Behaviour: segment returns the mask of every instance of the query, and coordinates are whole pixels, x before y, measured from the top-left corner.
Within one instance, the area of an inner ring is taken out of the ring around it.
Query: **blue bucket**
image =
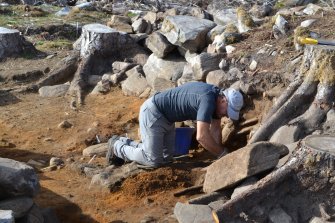
[[[192,135],[194,131],[194,128],[186,127],[175,128],[175,150],[174,155],[184,155],[189,153],[189,148],[191,144],[192,139]]]

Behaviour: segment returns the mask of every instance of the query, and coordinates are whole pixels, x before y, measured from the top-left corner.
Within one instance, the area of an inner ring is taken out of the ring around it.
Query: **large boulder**
[[[143,67],[144,72],[149,85],[150,86],[152,87],[155,79],[160,77],[161,78],[175,82],[182,76],[183,70],[186,63],[185,59],[179,56],[174,55],[170,55],[164,59],[159,58],[153,54],[151,54],[148,59],[146,64]]]
[[[222,189],[232,186],[246,178],[270,169],[274,168],[277,164],[280,157],[285,155],[288,153],[288,149],[285,145],[266,142],[258,142],[260,143],[251,144],[245,147],[228,154],[215,162],[208,167],[203,188],[206,193],[208,193]]]
[[[206,45],[206,39],[207,33],[217,25],[213,22],[205,19],[200,19],[190,16],[167,16],[163,22],[161,29],[163,35],[165,35],[168,40],[173,44],[181,47],[187,50],[194,52],[201,51]]]
[[[220,61],[223,57],[219,54],[202,53],[194,57],[188,59],[188,62],[191,64],[195,80],[202,80],[202,81],[206,80],[206,77],[209,72],[214,70],[218,70]]]
[[[38,177],[33,168],[21,162],[9,159],[4,158],[0,158],[0,198],[5,198],[22,195],[31,197],[35,196],[38,192],[40,187]]]
[[[113,15],[111,18],[111,20],[107,22],[107,26],[108,26],[117,30],[120,31],[128,33],[133,33],[133,30],[131,24],[131,19],[128,17],[127,16]]]
[[[123,91],[125,95],[131,95],[138,96],[140,95],[147,89],[148,85],[147,81],[145,77],[142,72],[143,72],[139,65],[126,72],[126,74],[128,77],[122,84],[122,91]]]
[[[215,70],[210,72],[209,72],[206,78],[206,83],[215,85],[221,88],[225,87],[226,88],[228,86],[225,86],[226,81],[228,78],[228,77],[227,73],[222,70]]]
[[[160,58],[164,58],[165,56],[175,48],[175,46],[170,43],[166,38],[167,37],[163,36],[160,32],[154,32],[147,38],[145,43],[148,48],[158,57]]]
[[[0,201],[0,210],[12,210],[15,218],[19,218],[25,216],[29,211],[33,205],[34,203],[32,199],[33,198],[25,197],[17,197],[13,198],[7,199]],[[1,219],[0,221],[1,223]]]
[[[163,78],[156,78],[153,83],[153,92],[162,92],[162,91],[170,89],[176,87],[176,84],[174,82],[167,80]]]
[[[237,16],[236,9],[232,8],[226,8],[220,9],[212,8],[214,9],[209,9],[209,11],[213,16],[214,22],[218,24],[219,25],[236,24],[237,24]]]

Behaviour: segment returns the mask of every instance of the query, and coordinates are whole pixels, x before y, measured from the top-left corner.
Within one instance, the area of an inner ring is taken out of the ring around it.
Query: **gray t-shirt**
[[[157,94],[153,96],[153,101],[156,105],[159,111],[171,122],[175,122],[189,120],[196,120],[205,122],[210,123],[213,118],[215,118],[216,100],[219,94],[220,89],[213,85],[208,84],[201,82],[190,82],[183,85]]]

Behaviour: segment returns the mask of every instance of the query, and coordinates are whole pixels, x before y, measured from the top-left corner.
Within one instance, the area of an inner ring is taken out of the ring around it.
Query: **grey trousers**
[[[167,120],[161,112],[157,109],[156,105],[152,102],[152,98],[148,98],[141,107],[139,116],[139,120],[141,139],[141,144],[127,138],[122,137],[114,143],[114,154],[118,157],[123,159],[126,161],[134,161],[140,164],[150,166],[156,167],[171,161],[175,150],[175,125]]]

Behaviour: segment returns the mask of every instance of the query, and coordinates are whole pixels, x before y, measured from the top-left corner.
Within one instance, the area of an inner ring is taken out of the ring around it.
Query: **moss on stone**
[[[247,26],[248,27],[254,27],[255,25],[255,24],[252,18],[243,7],[238,7],[237,10],[237,15],[238,21],[239,19],[242,23],[243,24]]]
[[[227,25],[225,30],[224,33],[238,33],[238,29],[237,28],[234,24],[231,23]]]

